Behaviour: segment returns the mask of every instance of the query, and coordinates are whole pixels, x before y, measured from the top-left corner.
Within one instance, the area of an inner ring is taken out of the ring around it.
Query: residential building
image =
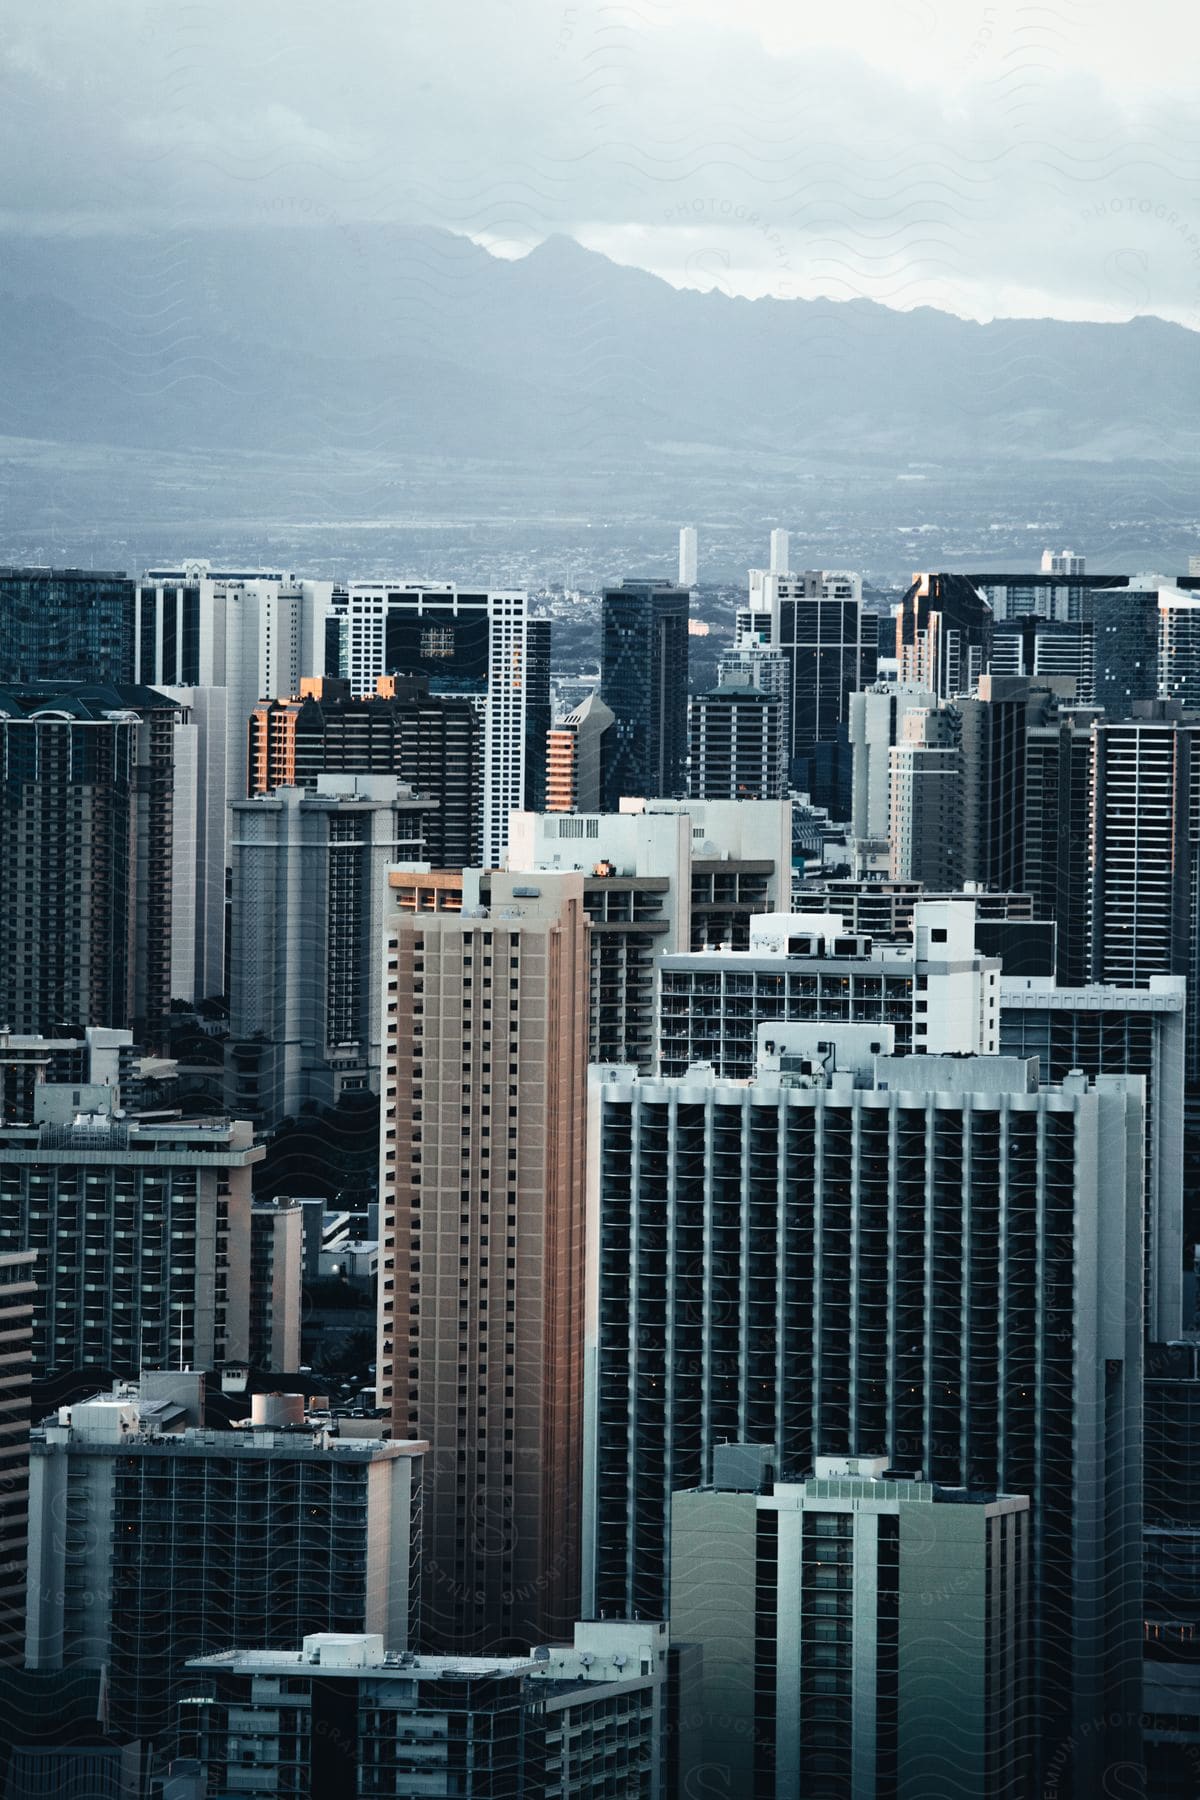
[[[1159,591],[1158,692],[1162,698],[1179,701],[1186,707],[1200,707],[1200,596],[1170,586]]]
[[[718,1448],[713,1485],[673,1495],[670,1574],[672,1631],[677,1640],[701,1646],[700,1680],[685,1699],[687,1717],[699,1728],[701,1765],[724,1773],[726,1792],[804,1800],[811,1795],[920,1795],[923,1800],[1019,1800],[1030,1791],[1029,1597],[1030,1523],[1029,1499],[888,1474],[885,1457],[817,1457],[811,1477],[737,1490]]]
[[[603,591],[601,697],[614,716],[607,745],[604,798],[605,811],[616,812],[623,797],[637,795],[674,797],[683,793],[686,785],[687,740],[689,591],[662,581],[626,581],[619,587]]]
[[[771,914],[752,920],[749,950],[660,955],[657,1066],[662,1076],[681,1077],[695,1064],[710,1064],[719,1080],[750,1079],[757,1064],[759,1027],[768,1023],[862,1024],[890,1032],[896,1053],[993,1054],[998,1047],[1000,964],[976,952],[974,910],[970,902],[917,902],[913,915],[914,943],[874,945],[870,938],[845,933],[840,919],[822,914]]]
[[[980,924],[1031,923],[1037,920],[1032,895],[1022,892],[989,892],[969,883],[953,890],[934,890],[916,882],[871,878],[822,880],[806,883],[797,890],[795,910],[803,913],[828,912],[840,915],[842,928],[849,934],[900,942],[912,942],[914,909],[917,901],[970,900],[975,910],[977,938]]]
[[[547,736],[547,776],[545,810],[549,812],[597,812],[601,809],[605,788],[608,735],[615,717],[596,692],[592,693],[574,709],[556,722]]]
[[[999,1048],[1002,1055],[1037,1058],[1042,1085],[1058,1085],[1076,1070],[1091,1078],[1105,1073],[1143,1076],[1146,1086],[1145,1330],[1148,1342],[1174,1341],[1183,1333],[1184,1196],[1185,1062],[1186,981],[1180,976],[1150,976],[1146,987],[1133,990],[1087,983],[1073,988],[1044,977],[1014,977],[1005,971],[1000,980]]]
[[[28,1551],[29,1444],[32,1368],[32,1327],[38,1258],[34,1251],[13,1251],[0,1249],[0,1666],[20,1665],[24,1652],[24,1616]]]
[[[121,572],[68,569],[2,567],[0,571],[0,687],[79,682],[125,685],[136,680],[134,650],[135,584]]]
[[[678,584],[680,588],[693,589],[697,584],[698,562],[698,539],[696,527],[686,526],[679,530],[679,551]]]
[[[300,1396],[256,1395],[250,1422],[226,1431],[202,1426],[204,1377],[185,1371],[151,1375],[59,1410],[34,1431],[31,1444],[30,1573],[26,1651],[32,1669],[106,1666],[112,1724],[159,1745],[172,1742],[186,1659],[235,1642],[282,1649],[313,1623],[331,1631],[379,1631],[406,1648],[418,1629],[422,1442],[334,1437],[327,1423],[307,1421]]]
[[[659,802],[616,814],[566,816],[514,814],[510,826],[509,872],[576,871],[584,876],[584,906],[591,922],[589,1061],[628,1061],[648,1070],[653,1061],[655,957],[663,953],[678,953],[708,941],[748,943],[751,913],[787,901],[787,803]]]
[[[348,681],[328,677],[303,680],[297,699],[260,701],[250,716],[249,790],[253,795],[291,786],[315,791],[320,774],[393,775],[431,803],[426,822],[425,855],[434,868],[459,868],[476,864],[480,857],[484,777],[481,716],[469,698],[431,693],[427,676],[381,676],[375,696],[353,699]]]
[[[140,1043],[152,1050],[164,1042],[170,1001],[172,878],[172,768],[177,709],[165,697],[146,688],[85,683],[0,690],[0,742],[6,774],[0,812],[0,1016],[10,1031],[48,1035],[65,1026],[132,1026]]]
[[[849,739],[852,754],[853,780],[850,817],[851,836],[858,841],[886,842],[891,828],[891,750],[900,740],[900,726],[905,712],[911,708],[928,710],[934,706],[934,697],[929,691],[880,682],[850,695],[848,714]]]
[[[352,583],[335,602],[345,620],[347,675],[356,698],[370,697],[382,675],[425,675],[432,693],[469,699],[481,715],[483,773],[481,818],[482,856],[485,866],[499,866],[506,846],[508,814],[524,804],[527,685],[527,596],[519,591],[468,591],[449,583],[412,583],[395,581]]]
[[[581,874],[491,872],[465,871],[456,879],[395,872],[389,878],[393,909],[385,921],[386,999],[380,1179],[379,1405],[391,1409],[393,1432],[429,1439],[425,1575],[425,1643],[474,1653],[561,1635],[578,1613],[579,1468],[582,1416],[583,1197],[588,1006],[588,927]]]
[[[752,669],[725,669],[715,689],[692,697],[689,707],[690,752],[689,791],[695,798],[733,800],[778,800],[788,793],[787,766],[784,742],[784,705],[779,695],[763,691],[754,681]]]
[[[963,783],[960,716],[956,708],[940,704],[929,707],[909,707],[899,722],[899,739],[889,752],[890,782],[890,872],[893,880],[916,881],[935,889],[956,888],[963,881]]]
[[[289,786],[234,805],[234,821],[230,971],[230,1036],[226,1046],[226,1090],[230,1109],[267,1127],[298,1114],[307,1102],[335,1105],[343,1094],[378,1091],[381,1054],[382,933],[389,866],[422,860],[426,803],[391,776],[320,775],[314,791]]]
[[[1176,701],[1141,704],[1132,719],[1104,721],[1093,732],[1090,857],[1092,884],[1090,926],[1091,980],[1107,985],[1143,988],[1152,975],[1181,974],[1188,978],[1187,1075],[1192,1084],[1200,1078],[1200,866],[1196,848],[1200,825],[1200,713],[1186,711]]]
[[[528,1800],[547,1794],[566,1800],[664,1800],[662,1743],[668,1636],[663,1623],[601,1621],[576,1625],[571,1646],[539,1646],[528,1656],[415,1655],[386,1651],[380,1634],[309,1634],[298,1651],[230,1650],[191,1662],[197,1698],[194,1707],[196,1750],[211,1792],[267,1791],[294,1800],[319,1800],[334,1793],[380,1791],[403,1800],[451,1792],[463,1800]]]
[[[591,1072],[583,1602],[588,1609],[662,1611],[669,1567],[671,1493],[710,1480],[714,1446],[726,1441],[767,1446],[776,1471],[804,1471],[818,1456],[875,1455],[940,1486],[1028,1494],[1032,1510],[1031,1591],[1040,1763],[1062,1792],[1097,1793],[1103,1769],[1137,1757],[1141,1669],[1140,1539],[1144,1085],[1138,1076],[1070,1076],[1057,1088],[1040,1088],[1032,1065],[1008,1057],[872,1055],[880,1027],[792,1026],[752,1082],[723,1082],[701,1067],[671,1081],[604,1067]]]
[[[289,1198],[255,1202],[251,1209],[248,1360],[258,1370],[287,1372],[300,1369],[304,1240],[303,1207]]]
[[[0,1127],[0,1252],[37,1251],[39,1258],[33,1325],[33,1373],[36,1383],[92,1368],[131,1378],[146,1366],[186,1363],[208,1368],[247,1355],[251,1168],[265,1153],[242,1121],[125,1116],[113,1086],[43,1084],[35,1089],[33,1123]]]
[[[759,801],[627,799],[621,803],[621,813],[687,816],[691,835],[691,948],[698,949],[708,945],[741,948],[748,944],[750,919],[756,913],[786,909],[790,899],[792,858],[792,804],[788,801]]]

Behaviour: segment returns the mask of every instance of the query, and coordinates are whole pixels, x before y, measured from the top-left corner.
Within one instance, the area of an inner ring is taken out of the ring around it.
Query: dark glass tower
[[[134,637],[135,583],[118,572],[36,568],[0,568],[0,682],[13,683],[81,680],[126,683],[134,680]]]
[[[632,581],[604,591],[603,604],[601,696],[615,716],[609,741],[603,809],[616,812],[622,796],[677,797],[686,791],[689,592],[664,581]]]
[[[523,681],[525,690],[525,741],[524,806],[527,811],[544,811],[546,804],[547,738],[553,721],[550,690],[552,622],[548,619],[529,619],[526,623],[526,639]]]

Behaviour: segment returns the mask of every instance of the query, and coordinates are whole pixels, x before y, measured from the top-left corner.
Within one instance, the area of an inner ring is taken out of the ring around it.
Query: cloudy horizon
[[[504,0],[485,11],[458,3],[414,14],[371,0],[350,10],[269,0],[239,11],[225,0],[168,14],[142,0],[116,0],[102,11],[73,0],[52,10],[18,2],[9,8],[0,66],[3,231],[37,235],[201,232],[212,227],[402,224],[447,229],[512,258],[556,233],[681,286],[752,296],[870,298],[898,308],[929,305],[970,318],[1026,316],[1110,320],[1149,312],[1200,330],[1200,110],[1180,85],[1200,56],[1200,22],[1167,0],[1145,0],[1135,33],[1115,0],[1056,0],[1055,6],[856,0],[838,10],[747,0],[735,26],[717,0],[640,0],[614,5]]]

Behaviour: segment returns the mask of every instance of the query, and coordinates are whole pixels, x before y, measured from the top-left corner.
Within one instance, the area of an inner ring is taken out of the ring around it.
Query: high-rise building
[[[145,1366],[211,1366],[247,1355],[251,1167],[265,1155],[245,1122],[125,1117],[113,1086],[40,1084],[36,1089],[33,1123],[0,1128],[0,1252],[36,1251],[40,1257],[33,1326],[33,1374],[37,1382],[91,1368],[133,1378]]]
[[[786,575],[790,569],[790,535],[787,529],[776,528],[771,531],[770,538],[769,571],[770,575]]]
[[[234,805],[234,822],[230,972],[230,1036],[226,1046],[226,1088],[231,1111],[269,1126],[299,1113],[305,1102],[334,1105],[344,1094],[378,1091],[381,1054],[382,931],[388,867],[422,859],[425,803],[390,776],[321,775],[314,791],[288,787]]]
[[[547,776],[545,810],[549,812],[600,812],[605,792],[607,746],[614,715],[596,693],[592,693],[576,708],[557,721],[547,735]]]
[[[248,1361],[258,1370],[285,1372],[298,1370],[301,1362],[301,1326],[304,1259],[304,1231],[303,1208],[293,1199],[279,1198],[253,1203],[251,1211],[251,1250],[249,1300]]]
[[[656,955],[727,944],[746,947],[752,914],[786,907],[790,896],[790,803],[691,800],[631,806],[619,814],[513,815],[508,866],[511,871],[577,871],[583,875],[585,908],[592,922],[589,1061],[628,1061],[646,1069],[652,1065],[654,1025],[654,964]]]
[[[31,1445],[30,1572],[26,1649],[32,1669],[106,1666],[113,1724],[147,1740],[172,1740],[186,1659],[236,1642],[282,1649],[310,1624],[334,1631],[378,1630],[405,1649],[417,1636],[423,1443],[335,1437],[324,1422],[307,1421],[300,1396],[255,1396],[252,1420],[232,1430],[203,1429],[203,1376],[185,1371],[157,1374],[59,1410],[34,1431]]]
[[[1072,987],[1045,977],[1020,978],[1004,974],[1000,984],[999,1047],[1003,1055],[1038,1058],[1039,1077],[1044,1085],[1058,1084],[1075,1070],[1087,1075],[1126,1074],[1142,1076],[1146,1083],[1145,1323],[1147,1340],[1162,1342],[1177,1339],[1183,1330],[1185,1055],[1186,983],[1182,977],[1152,976],[1144,989],[1127,989],[1091,984]]]
[[[38,1258],[33,1251],[0,1250],[0,1666],[20,1665],[24,1659],[24,1620],[28,1550],[28,1503],[30,1419],[32,1368],[32,1327]]]
[[[1158,691],[1161,697],[1178,701],[1188,707],[1200,707],[1200,596],[1168,587],[1159,591]]]
[[[365,698],[376,692],[379,677],[386,674],[425,675],[432,693],[469,698],[481,714],[483,730],[482,853],[485,866],[499,866],[506,846],[508,813],[524,803],[527,682],[527,596],[519,591],[469,591],[447,583],[370,582],[350,584],[343,597],[334,599],[345,619],[347,664],[344,672],[356,697]],[[282,693],[296,690],[277,687],[270,692]]]
[[[619,587],[603,591],[601,697],[615,716],[608,737],[605,779],[605,811],[616,812],[623,797],[679,796],[685,790],[687,749],[689,591],[662,581],[626,581]]]
[[[848,763],[845,781],[830,779],[832,751],[847,743],[850,696],[875,678],[874,641],[864,639],[861,576],[850,572],[825,570],[796,573],[750,570],[749,607],[738,612],[736,637],[740,647],[752,638],[765,641],[783,654],[788,666],[788,751],[792,784],[809,792],[815,804],[829,807],[836,817],[848,818],[850,801]]]
[[[916,881],[934,889],[958,888],[963,878],[963,785],[960,716],[954,707],[937,703],[927,707],[910,706],[900,719],[898,741],[889,749],[890,871],[893,880]]]
[[[848,721],[853,773],[850,821],[852,838],[861,842],[886,843],[891,827],[891,750],[900,741],[901,721],[909,708],[930,709],[935,705],[934,696],[927,691],[882,682],[850,695]]]
[[[79,684],[0,691],[0,739],[6,776],[0,810],[0,1015],[10,1031],[50,1035],[63,1026],[131,1026],[143,1047],[157,1050],[165,1040],[170,1001],[172,880],[173,754],[178,709],[165,697],[145,688]]]
[[[1157,1800],[1192,1800],[1200,1749],[1200,1532],[1194,1500],[1200,1478],[1200,1346],[1193,1342],[1155,1343],[1147,1349],[1145,1391],[1144,1573],[1145,1595],[1144,1736],[1147,1793]]]
[[[1041,572],[1062,576],[1079,576],[1085,572],[1085,558],[1069,550],[1058,552],[1047,549],[1043,553],[1041,561]]]
[[[690,750],[689,791],[695,798],[777,800],[787,794],[787,760],[784,737],[784,707],[779,695],[763,691],[754,680],[751,669],[724,670],[715,689],[692,697],[689,708]]]
[[[993,631],[994,610],[971,577],[942,574],[919,574],[905,595],[896,620],[896,651],[899,680],[930,691],[940,700],[950,700],[972,692],[990,660]]]
[[[758,1492],[726,1469],[731,1453],[717,1450],[713,1485],[673,1497],[670,1572],[672,1634],[701,1648],[698,1682],[681,1696],[702,1767],[723,1773],[725,1792],[800,1800],[810,1795],[921,1795],[923,1800],[1019,1800],[1030,1791],[1029,1609],[1030,1516],[1028,1499],[887,1475],[885,1458],[819,1456],[808,1480],[766,1482]]]
[[[427,676],[381,676],[375,696],[352,699],[349,682],[328,677],[303,681],[297,699],[260,701],[250,716],[249,789],[251,795],[289,786],[315,790],[320,774],[393,775],[433,803],[426,819],[426,857],[435,868],[474,866],[480,855],[483,793],[482,721],[470,699],[430,693]]]
[[[1141,705],[1132,719],[1097,723],[1093,735],[1091,822],[1092,899],[1090,925],[1091,979],[1119,987],[1145,987],[1152,975],[1181,974],[1188,978],[1187,1067],[1190,1082],[1200,1076],[1200,861],[1200,713],[1184,711],[1176,701]]]
[[[692,589],[697,585],[698,565],[698,539],[696,527],[686,526],[680,529],[679,538],[678,587]]]
[[[226,993],[227,806],[232,796],[228,790],[228,690],[220,687],[176,687],[159,690],[180,708],[174,739],[172,835],[172,868],[171,997],[194,1003]]]
[[[0,567],[0,685],[5,687],[82,682],[125,684],[135,681],[135,584],[122,573],[111,571]]]
[[[552,623],[548,618],[530,619],[526,621],[526,642],[523,675],[525,718],[525,755],[523,805],[526,810],[541,811],[547,804],[547,741],[553,718],[551,699]]]
[[[424,1581],[426,1643],[475,1652],[562,1635],[578,1613],[579,1469],[582,1416],[583,1199],[588,1002],[588,925],[580,874],[490,874],[484,905],[479,871],[465,871],[459,879],[458,911],[425,909],[449,899],[450,877],[391,875],[394,910],[386,920],[386,1002],[380,1184],[379,1404],[391,1411],[394,1432],[429,1438]]]
[[[1096,1793],[1102,1768],[1136,1758],[1140,1701],[1140,1510],[1144,1093],[1140,1077],[1068,1077],[1058,1089],[1040,1088],[1030,1065],[1005,1057],[870,1057],[869,1026],[854,1026],[845,1056],[835,1026],[808,1026],[809,1057],[794,1052],[805,1028],[790,1028],[786,1053],[750,1083],[722,1083],[700,1068],[677,1080],[649,1080],[625,1069],[594,1069],[589,1120],[589,1244],[585,1466],[585,1607],[661,1611],[669,1565],[671,1492],[710,1480],[714,1447],[726,1440],[768,1446],[777,1471],[805,1471],[822,1455],[877,1455],[940,1486],[1029,1494],[1032,1507],[1031,1573],[1040,1749],[1062,1792]]]
[[[568,1800],[664,1800],[664,1719],[668,1672],[667,1628],[659,1622],[605,1620],[577,1624],[570,1645],[542,1645],[526,1656],[415,1655],[386,1651],[381,1634],[310,1634],[291,1653],[258,1649],[231,1650],[192,1661],[193,1687],[212,1690],[194,1702],[194,1745],[208,1792],[267,1791],[296,1800],[320,1800],[339,1793],[381,1791],[404,1800],[449,1793],[463,1800],[526,1800],[549,1794]]]

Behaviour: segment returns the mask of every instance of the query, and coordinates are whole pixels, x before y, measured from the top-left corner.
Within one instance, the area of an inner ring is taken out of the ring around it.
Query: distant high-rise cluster
[[[1007,573],[926,569],[889,594],[849,569],[803,567],[800,531],[778,528],[739,601],[683,526],[676,579],[614,572],[592,596],[437,579],[323,578],[185,559],[143,573],[0,569],[0,1784],[8,1794],[96,1791],[192,1800],[238,1793],[687,1800],[707,1791],[786,1800],[1193,1797],[1200,1758],[1200,1310],[1200,572],[1096,574],[1071,550]]]

